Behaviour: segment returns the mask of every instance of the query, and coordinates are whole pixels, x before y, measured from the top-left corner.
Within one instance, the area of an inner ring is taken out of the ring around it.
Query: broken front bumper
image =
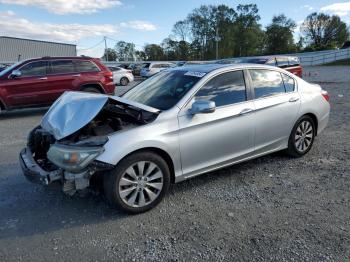
[[[59,180],[61,180],[63,176],[62,170],[59,169],[54,171],[49,172],[42,169],[32,156],[32,152],[31,151],[28,147],[23,149],[20,153],[19,157],[19,161],[23,172],[26,178],[31,182],[47,185],[54,181]]]

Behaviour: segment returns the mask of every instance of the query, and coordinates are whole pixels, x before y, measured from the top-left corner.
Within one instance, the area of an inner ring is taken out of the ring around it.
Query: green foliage
[[[121,41],[116,44],[115,49],[107,49],[109,60],[167,60],[210,60],[216,58],[216,47],[218,43],[218,58],[223,58],[271,54],[278,54],[339,48],[349,37],[349,31],[345,23],[337,16],[331,16],[320,13],[312,13],[305,20],[301,27],[302,35],[296,44],[293,35],[297,24],[283,14],[278,15],[273,17],[271,22],[264,30],[259,23],[260,19],[259,11],[256,4],[240,4],[235,8],[222,4],[220,5],[202,5],[189,13],[186,18],[175,23],[172,30],[172,35],[167,38],[160,44],[147,44],[142,51],[135,51],[135,44]]]
[[[115,46],[115,50],[117,54],[119,61],[130,61],[134,60],[135,56],[135,44],[131,43],[128,43],[124,41],[118,41]]]
[[[293,33],[296,26],[295,22],[292,20],[287,18],[284,14],[273,17],[272,22],[266,29],[266,52],[269,54],[280,54],[294,52],[298,49],[297,48],[294,42]],[[302,42],[298,44],[302,47]]]
[[[163,60],[164,60],[164,52],[161,46],[160,46],[156,44],[149,44],[145,46],[145,50],[144,50],[146,58],[146,60],[150,61]]]
[[[102,59],[106,61],[116,61],[117,57],[117,53],[114,49],[110,48],[107,48],[105,51],[103,56]]]
[[[335,15],[331,16],[326,14],[316,12],[309,15],[305,20],[302,25],[302,31],[305,35],[306,40],[308,44],[308,49],[315,50],[333,49],[341,46],[349,37],[349,31],[346,24],[341,20],[339,16]]]

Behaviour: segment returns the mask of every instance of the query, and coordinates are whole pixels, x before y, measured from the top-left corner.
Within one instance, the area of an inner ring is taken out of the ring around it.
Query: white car
[[[140,73],[141,77],[150,77],[159,72],[172,67],[176,67],[176,64],[169,62],[152,62],[148,63],[145,63],[145,64],[141,70]]]
[[[134,81],[134,77],[132,73],[132,70],[125,69],[120,67],[109,67],[109,68],[113,73],[113,82],[117,85],[127,86],[130,83]]]

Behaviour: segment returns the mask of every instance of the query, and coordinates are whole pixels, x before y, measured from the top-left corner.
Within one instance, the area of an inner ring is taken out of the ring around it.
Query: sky
[[[135,43],[137,49],[142,49],[146,43],[159,43],[171,34],[172,27],[174,23],[185,18],[190,11],[203,4],[212,5],[224,4],[235,7],[239,4],[248,4],[253,3],[257,4],[261,18],[260,23],[264,26],[269,24],[273,16],[283,13],[294,20],[297,24],[301,24],[305,17],[312,12],[322,12],[339,15],[346,23],[350,24],[350,1],[332,0],[296,0],[292,1],[278,0],[255,0],[248,1],[220,0],[45,0],[0,0],[0,36],[9,36],[76,44],[79,55],[86,55],[101,57],[104,49],[103,36],[107,36],[107,47],[113,47],[117,41],[121,40]],[[295,37],[299,34],[297,29]]]

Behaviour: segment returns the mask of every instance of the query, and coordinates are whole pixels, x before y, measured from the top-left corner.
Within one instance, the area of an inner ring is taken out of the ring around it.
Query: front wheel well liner
[[[149,147],[145,148],[139,149],[130,153],[123,157],[123,159],[132,154],[142,152],[151,152],[156,154],[163,158],[166,162],[169,168],[171,178],[171,182],[172,184],[175,183],[175,174],[174,165],[172,160],[169,154],[165,151],[159,148]]]

